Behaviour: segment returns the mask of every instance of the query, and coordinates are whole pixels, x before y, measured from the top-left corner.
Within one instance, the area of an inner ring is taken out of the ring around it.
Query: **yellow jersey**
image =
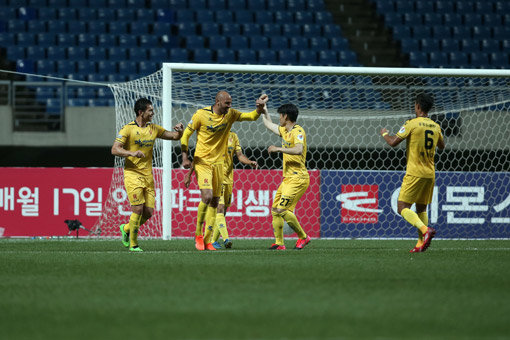
[[[160,137],[166,130],[157,124],[147,123],[145,127],[139,127],[136,121],[133,121],[122,128],[114,140],[122,144],[125,150],[132,151],[142,151],[146,157],[141,158],[133,157],[126,157],[125,166],[125,171],[132,172],[146,176],[152,175],[152,164],[153,150],[155,139]]]
[[[292,155],[283,153],[283,177],[299,177],[303,178],[309,176],[306,166],[306,157],[307,151],[306,134],[303,128],[296,123],[289,132],[285,127],[279,126],[279,132],[282,139],[282,148],[291,148],[298,144],[303,144],[303,151],[301,155]]]
[[[409,120],[403,125],[396,135],[401,138],[407,140],[407,145],[406,154],[407,160],[406,173],[413,176],[423,178],[435,178],[435,164],[434,160],[435,152],[438,141],[443,139],[443,137],[440,126],[428,117],[419,117]]]
[[[224,156],[224,179],[223,184],[233,184],[233,157],[238,151],[242,150],[239,141],[237,134],[233,132],[230,132],[228,138],[227,147],[227,151]]]
[[[210,164],[214,163],[223,162],[223,158],[226,152],[227,146],[227,141],[232,124],[236,121],[241,121],[254,120],[258,119],[260,115],[255,110],[249,113],[244,113],[232,108],[224,115],[220,115],[213,112],[213,107],[210,106],[205,108],[197,110],[188,124],[186,129],[191,133],[197,130],[197,139],[194,157],[195,163],[205,162]],[[187,141],[183,135],[181,143],[187,145]]]

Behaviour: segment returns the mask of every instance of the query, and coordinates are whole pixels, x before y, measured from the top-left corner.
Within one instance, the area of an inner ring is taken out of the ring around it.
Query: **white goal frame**
[[[460,77],[464,76],[499,77],[510,77],[510,70],[494,69],[454,69],[432,68],[392,68],[370,67],[337,67],[303,66],[262,65],[216,64],[174,63],[163,63],[162,69],[163,73],[162,94],[163,117],[162,122],[165,128],[170,129],[172,120],[172,92],[171,87],[173,72],[204,72],[235,73],[239,72],[248,73],[270,73],[293,74],[311,74],[318,75],[323,74],[352,75],[377,75],[382,76],[386,75],[415,76],[449,76]],[[163,187],[162,194],[162,239],[172,239],[172,233],[172,141],[163,141],[162,148],[162,181]]]

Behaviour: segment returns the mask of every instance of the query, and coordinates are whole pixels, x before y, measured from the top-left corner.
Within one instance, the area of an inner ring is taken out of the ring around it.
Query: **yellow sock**
[[[427,229],[427,227],[418,216],[415,212],[407,208],[406,208],[401,211],[401,213],[402,217],[412,225],[414,226],[424,234],[426,233]]]
[[[129,225],[130,239],[130,247],[133,247],[138,246],[138,240],[137,242],[139,227],[140,227],[141,215],[135,214],[137,213],[132,213],[130,217]]]
[[[426,211],[417,214],[421,221],[422,221],[424,225],[428,226],[428,215]],[[418,241],[416,247],[421,247],[423,244],[423,234],[419,229],[418,232],[418,236],[419,234]]]
[[[195,235],[198,236],[203,234],[202,228],[203,230],[203,224],[206,214],[206,212],[208,205],[200,201],[199,206],[198,204],[197,218],[197,222]]]
[[[215,226],[213,237],[213,242],[217,241],[219,237],[219,234],[221,234],[222,239],[225,240],[229,238],[225,216],[225,215],[221,213],[217,213],[216,215]]]
[[[283,229],[284,221],[283,217],[279,214],[274,212],[272,212],[273,219],[272,220],[273,229],[275,237],[275,243],[279,245],[284,245],[283,236]]]
[[[298,237],[302,239],[306,238],[306,234],[300,225],[296,217],[291,211],[287,210],[281,214],[283,218],[293,230],[297,233]]]
[[[206,226],[204,236],[204,244],[206,244],[211,243],[211,239],[213,231],[215,225],[215,221],[217,212],[217,208],[215,208],[208,206],[206,212],[205,218]]]

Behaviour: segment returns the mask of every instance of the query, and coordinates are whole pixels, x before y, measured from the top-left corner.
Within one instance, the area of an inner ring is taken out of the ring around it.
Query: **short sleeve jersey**
[[[310,177],[306,168],[306,157],[307,151],[306,134],[303,128],[296,123],[293,128],[289,131],[284,127],[279,126],[279,132],[282,139],[282,148],[291,148],[298,144],[303,144],[303,153],[300,155],[292,155],[283,153],[283,177]]]
[[[146,176],[152,175],[152,164],[153,150],[155,139],[160,137],[166,130],[162,127],[155,124],[149,123],[144,127],[139,127],[135,120],[122,128],[116,137],[116,141],[123,144],[124,148],[129,151],[142,151],[146,157],[141,158],[133,157],[127,157],[125,163],[125,171],[134,172]]]
[[[224,184],[233,184],[233,157],[237,152],[242,150],[239,141],[237,134],[233,132],[230,132],[228,138],[227,147],[227,151],[224,157]]]
[[[434,159],[436,147],[439,140],[443,138],[440,126],[428,117],[418,117],[407,121],[400,129],[396,135],[401,138],[407,140],[407,145],[406,154],[407,160],[406,173],[410,175],[422,178],[435,178],[435,166]]]
[[[197,142],[194,157],[197,162],[205,162],[210,164],[219,162],[223,162],[223,158],[226,152],[227,146],[227,141],[232,124],[240,119],[242,112],[235,109],[231,109],[224,115],[219,115],[213,112],[212,106],[197,110],[186,128],[192,131],[197,131]]]

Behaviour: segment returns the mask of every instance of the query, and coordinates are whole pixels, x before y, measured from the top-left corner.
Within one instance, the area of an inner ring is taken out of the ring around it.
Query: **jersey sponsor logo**
[[[214,133],[225,129],[227,125],[228,124],[224,123],[216,126],[211,125],[207,126],[207,130]]]
[[[405,126],[402,126],[399,131],[399,133],[403,133],[407,130],[405,130]]]
[[[149,139],[143,140],[139,139],[134,141],[135,143],[135,145],[139,145],[141,147],[152,147],[153,145],[153,140]]]
[[[341,185],[341,194],[336,196],[336,200],[341,202],[341,223],[357,223],[374,224],[378,222],[378,214],[383,212],[378,207],[379,203],[378,194],[379,189],[378,185]]]

